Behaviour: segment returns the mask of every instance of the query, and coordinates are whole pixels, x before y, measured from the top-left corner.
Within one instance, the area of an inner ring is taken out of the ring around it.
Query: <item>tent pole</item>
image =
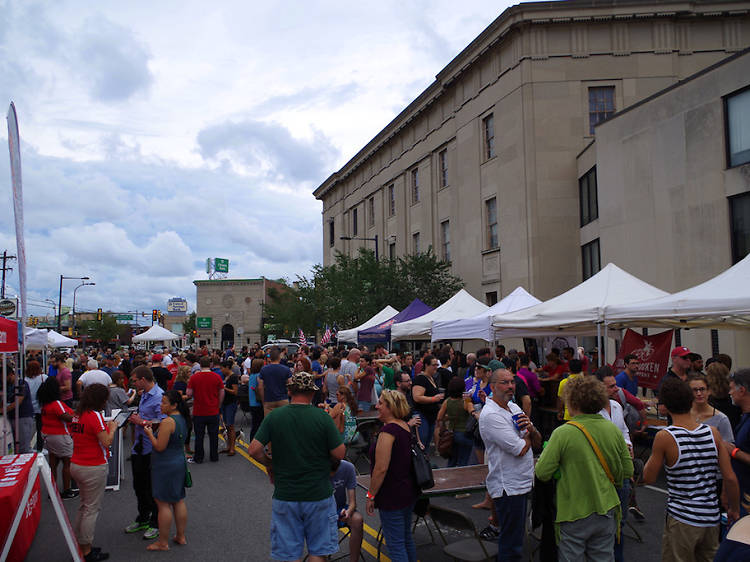
[[[2,353],[2,369],[3,379],[2,383],[3,395],[3,403],[2,407],[3,411],[2,438],[2,453],[0,456],[8,454],[7,441],[7,429],[9,428],[9,424],[7,421],[7,398],[6,400],[7,392],[7,357],[6,353]]]
[[[597,348],[599,348],[598,359],[598,367],[602,367],[602,357],[604,352],[601,339],[601,324],[597,322]]]

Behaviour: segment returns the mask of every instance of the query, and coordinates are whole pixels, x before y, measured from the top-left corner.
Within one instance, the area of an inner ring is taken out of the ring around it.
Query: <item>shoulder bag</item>
[[[566,423],[576,427],[583,433],[589,442],[605,473],[612,484],[616,487],[614,477],[609,466],[600,449],[589,432],[584,425],[576,421],[572,420]]]
[[[435,485],[430,462],[428,457],[418,441],[414,429],[411,429],[411,453],[413,469],[417,486],[422,490],[431,488]]]
[[[440,423],[438,431],[437,451],[440,456],[447,459],[450,458],[453,452],[454,442],[454,431],[448,427],[448,423],[444,421]]]

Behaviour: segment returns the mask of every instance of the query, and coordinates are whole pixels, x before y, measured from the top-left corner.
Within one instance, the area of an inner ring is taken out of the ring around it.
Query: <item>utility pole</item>
[[[5,265],[8,260],[16,259],[16,256],[11,256],[7,255],[7,250],[3,251],[2,260],[2,281],[0,285],[0,298],[5,298],[6,273],[6,271],[12,271],[12,268]]]

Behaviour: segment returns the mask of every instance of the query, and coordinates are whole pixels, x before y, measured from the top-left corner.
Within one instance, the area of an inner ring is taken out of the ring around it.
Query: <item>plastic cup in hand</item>
[[[518,421],[520,417],[525,415],[522,413],[518,413],[512,415],[513,422],[517,430],[521,431],[522,429],[519,424]]]

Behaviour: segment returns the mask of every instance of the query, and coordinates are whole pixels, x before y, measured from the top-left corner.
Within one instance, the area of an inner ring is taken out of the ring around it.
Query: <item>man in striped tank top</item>
[[[719,540],[720,507],[717,495],[717,480],[720,472],[723,479],[722,503],[726,506],[729,523],[735,522],[739,515],[739,485],[731,466],[729,455],[716,428],[697,422],[690,414],[693,394],[688,384],[676,378],[665,380],[660,393],[660,400],[672,417],[672,425],[658,432],[654,440],[651,455],[644,468],[643,482],[649,484],[655,481],[663,465],[666,472],[668,496],[666,517],[662,546],[662,560],[680,562],[713,560]]]

